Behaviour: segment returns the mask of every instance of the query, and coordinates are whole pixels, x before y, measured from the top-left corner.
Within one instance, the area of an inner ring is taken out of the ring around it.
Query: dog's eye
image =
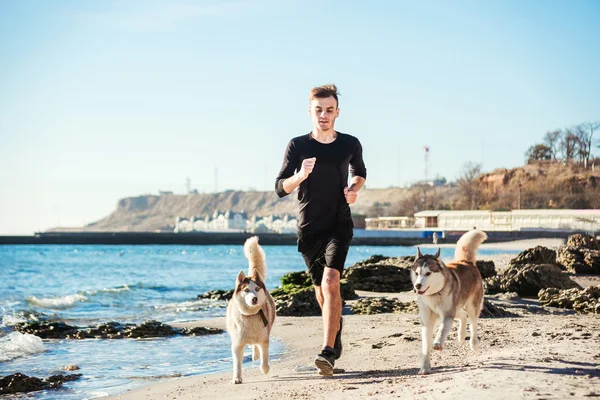
[[[419,273],[415,271],[416,276],[419,276]]]
[[[245,292],[247,293],[250,292],[249,288],[245,288],[244,291]]]
[[[257,292],[261,290],[261,287],[257,287],[256,290]]]
[[[427,276],[431,275],[431,272],[427,272],[426,275]]]

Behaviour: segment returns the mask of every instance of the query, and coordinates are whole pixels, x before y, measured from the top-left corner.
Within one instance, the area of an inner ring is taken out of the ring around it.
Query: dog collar
[[[268,319],[267,319],[265,314],[262,308],[261,308],[259,312],[259,314],[265,327],[268,325]]]

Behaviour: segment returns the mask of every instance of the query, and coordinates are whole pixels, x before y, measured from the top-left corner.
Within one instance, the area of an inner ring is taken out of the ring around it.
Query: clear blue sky
[[[368,171],[367,187],[378,188],[403,185],[424,178],[423,146],[430,146],[431,174],[454,180],[466,161],[482,163],[484,171],[522,165],[527,147],[541,140],[546,131],[600,118],[600,1],[252,1],[0,1],[0,234],[26,234],[56,226],[80,226],[104,217],[114,209],[119,198],[168,190],[183,194],[187,176],[200,192],[213,192],[218,167],[218,189],[271,190],[289,138],[311,131],[307,95],[310,87],[334,81],[342,92],[337,129],[360,138]]]

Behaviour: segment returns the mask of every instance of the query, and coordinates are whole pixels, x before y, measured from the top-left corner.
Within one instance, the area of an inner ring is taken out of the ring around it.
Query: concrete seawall
[[[142,245],[238,245],[243,243],[247,237],[254,236],[254,234],[241,232],[193,232],[187,233],[155,232],[52,232],[50,233],[40,233],[30,236],[0,236],[0,245],[27,245],[60,244]],[[434,230],[388,231],[372,231],[356,229],[352,244],[357,245],[384,246],[408,246],[432,242],[431,235],[437,231],[440,237],[439,243],[455,243],[464,231],[448,231]],[[489,231],[487,243],[540,238],[566,238],[572,234],[582,232],[561,230],[536,230],[534,231]],[[263,233],[258,235],[262,245],[296,245],[297,236],[293,234]]]

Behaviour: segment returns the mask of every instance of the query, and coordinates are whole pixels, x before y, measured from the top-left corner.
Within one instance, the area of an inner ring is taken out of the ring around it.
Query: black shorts
[[[352,226],[341,226],[331,233],[309,234],[298,232],[298,250],[302,255],[312,281],[315,286],[321,286],[321,284],[324,272],[324,268],[333,268],[339,271],[341,276],[353,235],[353,230]]]

